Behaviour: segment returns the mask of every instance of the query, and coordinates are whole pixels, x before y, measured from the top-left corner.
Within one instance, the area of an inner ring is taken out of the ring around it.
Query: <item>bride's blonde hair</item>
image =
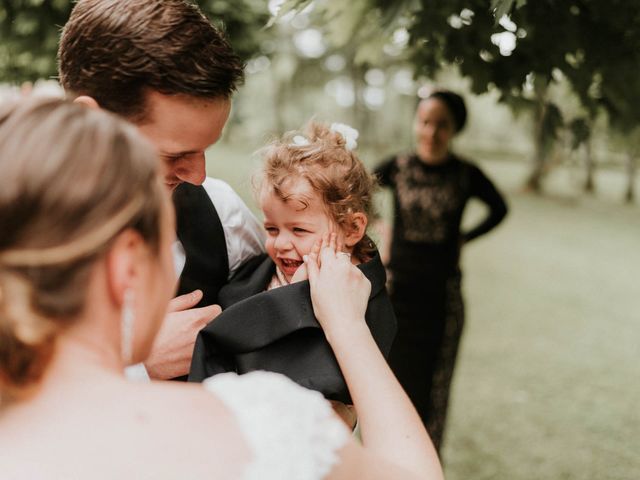
[[[0,267],[0,392],[3,398],[15,398],[40,379],[54,350],[56,336],[81,313],[85,305],[86,288],[93,265],[120,232],[127,228],[136,229],[154,251],[159,248],[160,228],[165,193],[157,172],[159,163],[152,146],[140,137],[134,127],[106,112],[87,108],[61,100],[31,99],[0,107]]]

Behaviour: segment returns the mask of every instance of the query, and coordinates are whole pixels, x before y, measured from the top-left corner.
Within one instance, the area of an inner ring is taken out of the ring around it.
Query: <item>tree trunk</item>
[[[544,126],[546,111],[546,106],[543,98],[539,98],[539,103],[536,109],[536,120],[534,132],[534,144],[533,165],[532,170],[525,184],[526,189],[535,193],[541,193],[542,187],[542,178],[544,173],[546,161],[546,152],[545,143]]]
[[[286,122],[284,115],[285,110],[282,105],[286,105],[289,87],[289,82],[280,78],[275,69],[271,69],[272,71],[271,75],[273,88],[273,105],[272,109],[275,128],[275,132],[280,136],[286,129]]]
[[[369,125],[370,116],[365,105],[363,94],[364,86],[364,67],[355,64],[355,55],[349,59],[350,70],[349,71],[353,86],[354,92],[354,103],[352,107],[352,126],[360,131],[362,136],[366,139],[369,135],[370,130]],[[374,138],[370,138],[369,141],[374,141]],[[360,142],[364,141],[361,137]]]
[[[636,157],[633,152],[628,152],[627,159],[627,188],[625,196],[625,202],[629,204],[635,202],[635,181],[637,165]]]
[[[595,173],[595,163],[591,146],[591,141],[589,137],[584,144],[584,149],[586,173],[586,177],[584,187],[584,192],[586,193],[593,194],[595,191],[595,183],[594,179]]]

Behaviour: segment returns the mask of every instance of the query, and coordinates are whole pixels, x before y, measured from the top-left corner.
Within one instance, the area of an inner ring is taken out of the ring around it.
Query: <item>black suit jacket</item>
[[[255,370],[266,370],[283,374],[304,387],[319,391],[327,398],[348,404],[352,403],[346,384],[333,353],[313,313],[308,281],[300,282],[268,291],[264,291],[275,271],[275,265],[266,254],[249,261],[240,269],[232,281],[220,291],[219,300],[224,309],[223,313],[200,332],[197,338],[189,376],[189,381],[201,381],[210,376],[224,372],[233,371],[240,374]],[[378,254],[372,260],[359,266],[372,285],[366,316],[366,321],[378,346],[386,358],[396,333],[396,319],[385,288],[386,275]]]
[[[178,288],[178,296],[199,289],[204,293],[196,308],[218,303],[218,295],[221,287],[227,283],[229,271],[228,256],[224,230],[217,211],[204,187],[192,185],[188,183],[181,183],[173,193],[173,200],[175,209],[177,237],[182,244],[185,254],[185,264],[180,276]],[[185,375],[172,380],[187,381],[187,376]]]
[[[182,244],[185,251],[185,264],[180,276],[178,296],[198,289],[202,290],[203,296],[197,307],[201,307],[218,303],[218,294],[223,285],[227,283],[229,272],[228,255],[223,227],[216,209],[206,191],[204,187],[183,183],[176,188],[173,195],[176,217],[177,236]]]

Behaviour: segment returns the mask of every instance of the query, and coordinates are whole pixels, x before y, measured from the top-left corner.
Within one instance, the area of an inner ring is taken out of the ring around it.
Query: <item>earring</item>
[[[131,364],[133,347],[133,331],[135,316],[133,305],[134,305],[134,293],[132,289],[127,289],[124,294],[121,316],[121,357],[125,366]]]

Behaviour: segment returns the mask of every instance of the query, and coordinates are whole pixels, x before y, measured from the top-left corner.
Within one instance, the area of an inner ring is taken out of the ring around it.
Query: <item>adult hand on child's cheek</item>
[[[221,308],[217,305],[198,308],[191,308],[202,299],[202,291],[197,291],[174,298],[169,304],[168,312],[154,342],[151,353],[144,363],[150,378],[164,380],[179,377],[187,374],[189,370],[196,336],[200,330],[221,313]]]
[[[298,268],[291,279],[291,283],[293,283],[308,280],[308,272],[306,262]],[[317,258],[319,254],[322,243],[322,240],[317,240],[312,247],[311,252],[310,250],[309,255],[313,255]]]
[[[292,277],[290,283],[294,283],[304,281],[308,279],[308,274],[306,266],[307,265],[303,263],[296,271]]]
[[[365,326],[364,317],[371,288],[371,284],[361,271],[351,263],[348,256],[337,254],[336,249],[336,237],[333,233],[328,240],[324,242],[319,255],[310,254],[307,259],[307,267],[311,289],[311,295],[315,315],[325,332],[329,341],[335,336],[339,337],[351,328]]]

